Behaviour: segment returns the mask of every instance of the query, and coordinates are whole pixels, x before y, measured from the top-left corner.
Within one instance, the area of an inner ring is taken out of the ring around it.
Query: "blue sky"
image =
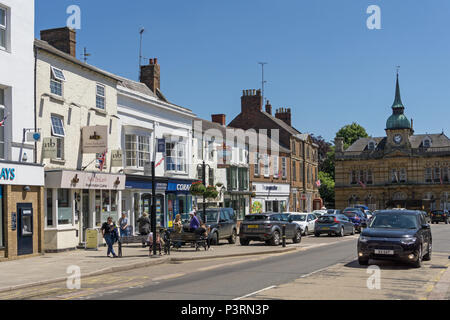
[[[395,66],[400,65],[400,79],[402,98],[408,118],[413,118],[416,133],[439,133],[443,130],[448,134],[450,115],[450,45],[449,36],[450,0],[423,1],[383,0],[226,0],[167,0],[163,1],[141,0],[120,1],[116,0],[36,0],[36,38],[42,29],[65,26],[67,18],[66,8],[74,3],[81,7],[82,24],[77,33],[77,54],[80,59],[84,46],[92,55],[87,62],[103,69],[134,80],[138,78],[139,28],[145,27],[143,55],[148,58],[158,57],[161,68],[161,89],[172,102],[190,108],[200,117],[210,119],[211,113],[226,113],[228,123],[240,112],[240,98],[243,89],[256,89],[261,87],[261,68],[257,63],[261,61],[270,63],[265,67],[266,96],[271,102],[272,108],[291,107],[293,114],[293,125],[300,131],[321,135],[328,140],[332,140],[339,128],[354,121],[364,126],[370,135],[382,136],[394,97],[395,83]],[[369,30],[366,26],[368,5],[378,5],[381,9],[381,30]]]

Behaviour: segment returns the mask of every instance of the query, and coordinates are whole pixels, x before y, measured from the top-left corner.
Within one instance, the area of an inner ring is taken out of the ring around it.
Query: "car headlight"
[[[406,238],[401,240],[401,243],[407,245],[413,244],[415,243],[417,239],[416,237],[411,237],[413,238]]]
[[[359,239],[359,241],[365,243],[369,240],[370,240],[370,238],[366,236],[362,236],[362,234]]]

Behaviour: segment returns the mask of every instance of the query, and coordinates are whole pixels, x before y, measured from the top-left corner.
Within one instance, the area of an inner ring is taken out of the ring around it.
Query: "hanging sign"
[[[106,126],[86,126],[88,127],[83,127],[82,132],[82,147],[83,153],[103,153],[107,147],[108,127]]]
[[[123,151],[121,150],[112,150],[111,153],[111,167],[122,167],[123,165]]]
[[[43,138],[42,151],[42,157],[45,159],[56,159],[57,157],[57,148],[58,138],[54,137]]]

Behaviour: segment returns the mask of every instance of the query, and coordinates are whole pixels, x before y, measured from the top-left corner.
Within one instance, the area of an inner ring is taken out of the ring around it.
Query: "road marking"
[[[152,279],[152,281],[156,281],[165,280],[176,278],[186,275],[185,273],[174,273],[176,274],[172,274],[158,277]]]
[[[300,278],[305,278],[310,276],[314,274],[325,270],[330,268],[334,266],[334,265],[326,267],[325,267],[312,272],[301,276]]]
[[[259,293],[264,291],[272,289],[276,287],[275,285],[268,287],[254,292],[249,294],[245,295],[244,296],[233,299],[233,301],[236,300],[240,300],[251,296]]]

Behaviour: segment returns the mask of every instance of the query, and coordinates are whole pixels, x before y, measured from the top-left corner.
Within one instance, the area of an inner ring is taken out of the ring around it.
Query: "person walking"
[[[173,226],[174,226],[174,231],[172,231],[176,234],[178,234],[182,233],[183,227],[182,223],[181,216],[180,214],[177,214],[175,218]],[[177,241],[174,245],[174,247],[178,249],[179,248],[181,247],[182,243],[181,241]]]
[[[120,232],[120,236],[122,237],[129,236],[128,227],[129,229],[129,223],[126,212],[123,212],[121,217],[118,222],[119,222]]]
[[[148,235],[150,232],[150,227],[151,223],[147,213],[145,212],[144,212],[141,217],[137,220],[138,224],[139,233],[142,235]]]
[[[108,217],[106,222],[104,222],[101,228],[103,236],[105,240],[108,247],[107,253],[107,257],[110,257],[111,252],[113,256],[113,258],[117,258],[117,256],[114,251],[113,246],[115,241],[114,240],[114,232],[115,225],[113,221],[112,217]]]

